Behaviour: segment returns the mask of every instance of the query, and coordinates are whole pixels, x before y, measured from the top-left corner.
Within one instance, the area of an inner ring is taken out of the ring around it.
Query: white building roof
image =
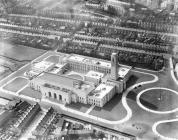
[[[67,64],[56,64],[50,71],[50,73],[56,74],[62,70],[62,68]]]
[[[54,63],[46,61],[42,61],[40,62],[34,63],[33,65],[33,69],[36,69],[44,71],[46,70],[53,65],[54,65]]]
[[[99,66],[107,68],[111,68],[111,63],[110,61],[106,61],[98,59],[88,57],[72,54],[74,55],[71,55],[68,59],[71,61],[78,61],[78,62],[87,64]],[[132,67],[128,67],[119,65],[118,68],[118,74],[120,78],[124,78],[129,72],[131,68]]]
[[[110,62],[100,61],[102,60],[99,61],[93,60],[93,63],[96,65],[100,65],[101,66],[110,68],[111,67],[111,63]]]
[[[130,68],[123,67],[119,67],[118,70],[118,76],[121,78],[123,78],[129,73],[130,69]]]
[[[33,70],[29,70],[31,71],[27,72],[33,75],[38,75],[39,73],[40,72]]]
[[[84,81],[69,77],[68,76],[58,75],[51,73],[44,72],[44,73],[32,80],[34,80],[39,82],[43,85],[44,84],[51,85],[51,88],[56,89],[58,89],[58,87],[63,86],[70,90],[82,91],[83,94],[87,94],[93,90],[94,88],[92,84],[91,86],[91,83]],[[77,93],[75,94],[80,94],[78,93]]]
[[[99,79],[104,77],[104,74],[99,72],[94,71],[90,71],[84,76],[96,79]]]
[[[129,2],[125,2],[118,0],[107,0],[106,3],[110,5],[117,6],[122,5],[120,4],[125,5],[130,5],[130,3]]]
[[[69,57],[69,61],[70,60],[81,62],[84,60],[84,57],[79,56],[75,55],[73,55]]]
[[[68,58],[68,60],[73,61],[77,61],[83,63],[89,64],[98,65],[102,67],[106,67],[110,68],[111,67],[111,63],[103,60],[93,58],[77,55],[74,54]]]
[[[92,95],[96,98],[100,98],[100,99],[107,95],[107,94],[111,92],[111,89],[112,91],[115,87],[114,86],[101,83],[93,92],[94,95]]]

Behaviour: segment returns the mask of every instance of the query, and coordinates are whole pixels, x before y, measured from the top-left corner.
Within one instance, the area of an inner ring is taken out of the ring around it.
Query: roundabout
[[[178,111],[178,107],[177,107],[174,109],[173,109],[166,111],[157,111],[149,108],[145,106],[141,103],[141,99],[140,101],[142,95],[148,91],[155,90],[163,90],[176,94],[177,97],[178,93],[178,92],[174,90],[168,88],[160,87],[152,87],[154,88],[149,88],[142,91],[137,95],[136,101],[139,106],[140,107],[144,110],[152,113],[159,114],[168,114],[173,113]],[[159,100],[161,100],[160,98]]]

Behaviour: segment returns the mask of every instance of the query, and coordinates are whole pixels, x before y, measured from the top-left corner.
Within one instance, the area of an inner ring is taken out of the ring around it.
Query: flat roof
[[[60,70],[67,64],[57,64],[48,72],[56,74],[59,72],[60,72]]]
[[[74,55],[73,55],[69,57],[69,60],[78,61],[79,62],[83,62],[84,58],[80,56]]]
[[[83,56],[72,54],[68,59],[73,61],[77,61],[81,63],[91,64],[103,67],[110,68],[111,68],[111,63],[110,61],[106,61],[94,58],[90,58],[90,57]],[[120,78],[124,78],[128,73],[130,71],[131,67],[129,67],[118,65],[118,74]]]
[[[54,65],[54,63],[46,61],[40,61],[42,62],[37,62],[33,63],[33,68],[44,70],[44,71],[53,65]]]
[[[99,79],[104,77],[104,74],[99,72],[93,71],[89,71],[85,76],[92,78]]]
[[[93,86],[89,83],[78,79],[75,79],[75,78],[62,75],[59,75],[51,73],[44,72],[44,73],[41,74],[41,75],[34,79],[39,80],[43,80],[43,83],[41,84],[46,84],[48,87],[56,89],[60,89],[60,85],[62,85],[67,88],[72,90],[73,89],[83,91],[87,94],[89,94],[87,93],[93,90]]]
[[[96,98],[102,98],[106,95],[112,90],[114,89],[114,86],[101,83],[92,93],[94,95],[88,95],[90,96],[94,96]]]
[[[37,75],[41,72],[38,72],[34,70],[30,70],[29,73],[36,75]]]
[[[121,78],[123,78],[129,73],[130,69],[125,67],[119,67],[118,70],[118,76]]]
[[[85,63],[89,64],[98,65],[103,67],[107,67],[110,68],[111,67],[111,63],[107,61],[102,60],[94,58],[82,56],[73,54],[74,55],[71,55],[68,59],[68,60],[82,62],[80,63]]]
[[[120,6],[117,4],[121,4],[130,5],[130,3],[125,1],[115,0],[107,0],[106,3],[109,4],[113,5],[114,6]]]

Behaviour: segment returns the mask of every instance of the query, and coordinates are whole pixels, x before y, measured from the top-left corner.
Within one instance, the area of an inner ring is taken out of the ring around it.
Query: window
[[[54,94],[54,98],[57,99],[57,96],[55,92]]]
[[[48,92],[50,98],[51,96],[52,98],[51,92]]]
[[[59,96],[59,100],[62,100],[62,96],[60,94]]]

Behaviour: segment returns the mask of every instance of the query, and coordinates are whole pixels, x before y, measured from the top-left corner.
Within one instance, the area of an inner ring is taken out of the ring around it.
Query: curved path
[[[166,123],[175,122],[177,122],[178,121],[178,117],[177,119],[169,120],[157,121],[159,122],[154,123],[153,127],[152,125],[152,130],[156,135],[165,140],[178,140],[177,138],[172,138],[161,135],[157,130],[158,125]]]
[[[123,122],[125,122],[129,120],[132,116],[132,111],[128,104],[127,103],[127,97],[128,93],[134,89],[134,88],[140,86],[138,85],[142,85],[154,83],[158,81],[158,76],[156,76],[156,75],[144,72],[136,71],[137,70],[133,70],[131,71],[137,72],[142,74],[146,74],[152,76],[153,76],[153,80],[147,81],[142,82],[135,84],[127,89],[123,94],[122,99],[122,103],[127,112],[127,116],[125,117]]]
[[[140,101],[140,99],[141,95],[147,91],[152,90],[158,89],[170,91],[178,95],[178,92],[174,90],[162,87],[151,87],[153,88],[149,88],[142,91],[137,95],[136,101],[139,106],[140,107],[146,111],[157,114],[168,114],[173,113],[178,111],[178,108],[168,111],[156,111],[148,108],[143,105]]]
[[[42,99],[43,102],[49,103],[60,107],[61,109],[71,113],[79,115],[85,117],[87,117],[94,120],[99,121],[103,123],[112,124],[110,125],[116,124],[120,124],[125,122],[129,120],[132,116],[132,111],[128,104],[127,103],[127,97],[128,93],[136,87],[140,85],[143,85],[153,83],[158,81],[158,77],[156,75],[148,73],[137,71],[134,70],[134,72],[142,73],[143,74],[147,74],[151,76],[153,76],[153,80],[142,82],[136,84],[130,87],[123,93],[122,100],[123,107],[126,109],[127,113],[126,117],[123,118],[123,119],[116,121],[112,121],[101,118],[88,114],[75,110],[74,110],[70,108],[68,108],[65,106],[64,105],[53,102],[46,99]]]
[[[74,110],[70,108],[68,108],[64,105],[50,101],[51,100],[43,99],[40,101],[45,102],[50,104],[53,105],[60,107],[63,110],[67,111],[74,114],[80,115],[84,117],[87,117],[94,120],[104,123],[111,124],[111,125],[114,124],[120,124],[125,122],[129,120],[132,116],[132,111],[130,107],[128,106],[127,101],[127,97],[128,93],[136,87],[140,85],[143,85],[153,83],[157,81],[158,81],[158,77],[156,75],[148,73],[137,71],[133,71],[136,72],[144,74],[147,74],[151,76],[153,76],[153,80],[142,82],[136,84],[130,87],[123,93],[122,100],[123,107],[126,109],[127,113],[127,114],[123,119],[116,121],[112,121],[101,118],[88,114],[75,110]],[[25,96],[19,95],[17,93],[13,93],[9,91],[5,90],[1,87],[0,90],[4,91],[3,92],[17,96],[19,96],[21,98],[28,98],[29,100],[33,100],[32,99]]]
[[[177,122],[178,120],[178,118],[170,120],[164,120],[156,122],[154,124],[152,127],[152,131],[158,136],[164,140],[178,140],[177,138],[172,138],[164,136],[157,131],[157,129],[158,125],[166,123],[175,122]],[[171,57],[169,58],[170,70],[171,76],[174,82],[178,85],[178,81],[175,76],[174,71],[173,62]],[[178,92],[175,91],[177,95]],[[177,110],[178,112],[178,109]]]
[[[171,76],[175,83],[178,85],[178,81],[175,76],[174,72],[174,68],[172,59],[171,56],[169,60],[171,72],[170,70],[171,73]]]

